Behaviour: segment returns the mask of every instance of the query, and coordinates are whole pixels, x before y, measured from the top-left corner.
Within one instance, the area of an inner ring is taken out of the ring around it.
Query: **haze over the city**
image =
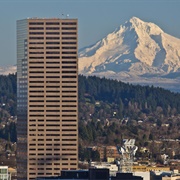
[[[102,38],[111,32],[121,24],[128,20],[133,16],[139,17],[140,19],[158,24],[166,33],[170,34],[175,37],[180,38],[180,26],[179,21],[180,13],[179,9],[180,5],[180,1],[173,0],[169,1],[165,0],[132,0],[116,0],[112,1],[108,0],[53,0],[13,0],[0,0],[0,21],[1,25],[0,32],[0,53],[1,57],[0,62],[0,66],[12,65],[16,64],[16,20],[30,17],[69,18],[78,18],[79,22],[79,49],[90,45]]]

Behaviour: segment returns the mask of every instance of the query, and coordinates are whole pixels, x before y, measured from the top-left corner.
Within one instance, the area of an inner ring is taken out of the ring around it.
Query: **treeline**
[[[175,115],[180,113],[180,93],[174,93],[159,87],[134,85],[121,82],[119,82],[116,80],[111,80],[103,78],[99,78],[94,76],[92,77],[87,77],[80,75],[79,78],[79,102],[86,103],[88,98],[91,103],[99,101],[109,104],[114,104],[116,107],[116,115],[120,118],[127,116],[129,117],[138,118],[139,113],[143,113],[147,114],[156,112],[157,111],[161,113],[165,116]]]
[[[8,140],[10,142],[15,142],[17,141],[17,137],[16,124],[15,122],[10,122],[5,125],[4,126],[4,127],[0,129],[0,138]]]
[[[2,138],[12,142],[16,142],[17,138],[16,127],[16,123],[12,121],[14,118],[14,117],[12,118],[11,116],[16,116],[16,104],[17,106],[16,99],[17,90],[16,79],[16,75],[14,74],[9,74],[8,76],[2,75],[0,75],[0,138]],[[10,117],[12,119],[9,121]]]
[[[9,117],[9,115],[14,116],[16,115],[16,96],[17,90],[16,79],[16,75],[14,74],[9,74],[8,76],[2,75],[0,75],[0,122],[1,122]]]

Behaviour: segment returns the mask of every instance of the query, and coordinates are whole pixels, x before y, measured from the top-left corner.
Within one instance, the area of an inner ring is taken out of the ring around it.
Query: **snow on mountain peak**
[[[180,40],[167,34],[160,28],[156,24],[149,22],[145,22],[140,19],[136,17],[132,17],[129,21],[126,22],[114,31],[93,45],[85,48],[79,52],[79,72],[83,74],[100,73],[113,72],[117,74],[121,72],[127,72],[136,74],[141,75],[150,73],[151,74],[163,74],[173,72],[180,71],[180,52],[179,48],[180,44]]]
[[[136,17],[132,17],[129,21],[136,30],[137,31],[146,32],[144,33],[151,34],[157,34],[157,35],[164,32],[163,31],[163,30],[155,24],[150,22],[145,22],[140,19]]]

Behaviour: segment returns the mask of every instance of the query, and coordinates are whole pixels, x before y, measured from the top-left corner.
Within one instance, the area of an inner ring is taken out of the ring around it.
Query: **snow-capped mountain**
[[[0,70],[0,75],[5,75],[12,74],[16,73],[17,67],[15,66],[4,66],[2,67],[1,65]]]
[[[166,33],[160,28],[156,24],[149,22],[145,22],[136,17],[132,17],[132,18],[123,25],[122,25],[113,32],[109,34],[101,40],[91,46],[84,48],[79,51],[79,74],[102,76],[115,79],[131,82],[143,84],[149,84],[160,83],[165,83],[174,81],[174,77],[178,78],[178,76],[180,81],[180,39],[174,37]]]

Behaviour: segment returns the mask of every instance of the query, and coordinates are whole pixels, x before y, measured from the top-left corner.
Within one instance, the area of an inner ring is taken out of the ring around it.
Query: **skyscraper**
[[[17,166],[18,180],[30,180],[40,176],[54,176],[59,175],[60,170],[72,170],[77,169],[78,165],[78,50],[77,19],[42,18],[30,18],[17,21],[17,112],[18,116],[17,127],[17,133],[18,137],[17,146]]]

